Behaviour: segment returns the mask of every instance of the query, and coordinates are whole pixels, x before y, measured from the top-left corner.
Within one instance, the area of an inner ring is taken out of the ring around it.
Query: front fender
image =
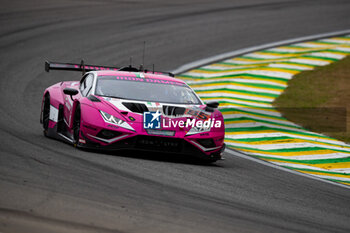
[[[97,126],[95,125],[102,127],[106,124],[100,115],[100,113],[98,109],[97,109],[92,105],[84,103],[82,103],[80,104],[81,114],[81,124],[84,124],[90,126]]]

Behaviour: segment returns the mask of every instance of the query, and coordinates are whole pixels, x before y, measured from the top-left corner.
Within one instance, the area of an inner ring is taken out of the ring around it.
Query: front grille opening
[[[136,144],[136,148],[153,150],[156,151],[177,152],[178,152],[182,151],[183,141],[179,139],[173,138],[158,137],[146,136],[138,136],[137,139]]]
[[[203,156],[203,152],[191,143],[183,139],[179,138],[167,137],[152,136],[140,135],[132,137],[125,138],[127,139],[120,140],[112,144],[107,146],[106,148],[113,149],[132,149],[141,150],[154,151],[164,153],[179,153],[188,155],[192,155],[197,156],[195,155]]]
[[[104,129],[100,131],[96,136],[100,138],[107,139],[111,139],[119,136],[123,134],[122,133],[117,131],[107,130]]]
[[[206,148],[212,148],[216,146],[213,139],[209,138],[207,139],[197,139],[196,141],[202,146]]]
[[[122,102],[122,104],[132,112],[139,113],[143,114],[141,113],[147,112],[149,111],[145,104],[141,103],[129,102]]]
[[[148,129],[147,130],[146,128],[146,132],[151,135],[156,135],[169,136],[173,136],[175,135],[175,131],[165,130]]]
[[[163,113],[168,116],[179,116],[184,115],[186,109],[184,107],[180,107],[164,105],[163,108]]]

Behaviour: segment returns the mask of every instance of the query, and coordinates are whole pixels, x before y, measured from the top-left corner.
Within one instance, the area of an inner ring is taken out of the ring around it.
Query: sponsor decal
[[[207,130],[214,127],[215,128],[220,128],[222,123],[220,120],[216,120],[215,118],[203,117],[204,118],[199,117],[195,118],[188,118],[185,120],[175,120],[171,118],[166,119],[161,117],[162,114],[158,111],[154,112],[144,112],[143,115],[143,125],[144,129],[158,129],[177,128],[177,127],[181,129],[184,128],[196,128],[200,130],[203,129],[203,130]]]
[[[160,129],[161,127],[161,113],[158,111],[154,112],[144,112],[143,117],[143,125],[144,129]]]
[[[108,124],[107,127],[116,128],[114,129],[119,129],[119,127],[117,126]]]
[[[184,115],[187,115],[194,116],[200,119],[205,121],[209,119],[210,115],[207,114],[202,111],[188,108],[187,107],[184,113]]]
[[[118,69],[116,68],[107,67],[99,66],[89,66],[85,65],[85,66],[78,65],[74,65],[74,68],[82,68],[84,67],[85,69],[96,70],[111,70],[118,71]]]
[[[211,118],[207,120],[203,121],[204,120],[190,119],[189,118],[186,120],[172,120],[171,118],[166,121],[163,119],[162,129],[163,128],[172,128],[170,127],[177,128],[175,127],[184,128],[189,128],[189,127],[193,128],[193,127],[201,129],[209,129],[213,127],[218,128],[222,127],[221,126],[221,121],[214,118]]]
[[[160,103],[152,102],[147,102],[146,105],[149,111],[152,112],[160,111],[161,109],[161,105]]]
[[[185,86],[187,85],[181,82],[167,80],[148,77],[147,76],[147,79],[143,73],[136,73],[135,76],[127,76],[123,75],[113,76],[118,80],[132,81],[139,82],[144,82],[158,84],[176,85],[179,86]]]

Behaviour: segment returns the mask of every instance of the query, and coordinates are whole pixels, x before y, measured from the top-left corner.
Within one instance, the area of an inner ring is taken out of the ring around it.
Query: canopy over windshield
[[[201,104],[201,102],[191,89],[186,85],[182,83],[169,81],[165,80],[142,78],[125,77],[115,76],[98,76],[97,81],[95,95],[104,96],[119,98],[138,100],[142,101],[159,102],[182,104]]]

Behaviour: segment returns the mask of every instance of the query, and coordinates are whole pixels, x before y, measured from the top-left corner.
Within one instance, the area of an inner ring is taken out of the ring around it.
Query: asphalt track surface
[[[44,138],[39,122],[40,104],[43,90],[48,86],[61,81],[79,79],[80,74],[72,72],[44,72],[43,63],[45,59],[78,63],[82,57],[87,63],[122,66],[129,64],[129,57],[133,56],[133,64],[141,64],[143,41],[147,41],[145,65],[149,67],[155,62],[157,70],[171,70],[189,62],[233,50],[281,40],[350,28],[350,0],[305,0],[301,1],[267,0],[228,0],[132,1],[92,0],[70,1],[22,0],[16,1],[2,0],[0,10],[0,97],[0,232],[350,232],[350,193],[348,189],[289,173],[226,153],[226,160],[207,166],[185,157],[157,154],[122,152],[116,155],[81,151],[61,142]]]

